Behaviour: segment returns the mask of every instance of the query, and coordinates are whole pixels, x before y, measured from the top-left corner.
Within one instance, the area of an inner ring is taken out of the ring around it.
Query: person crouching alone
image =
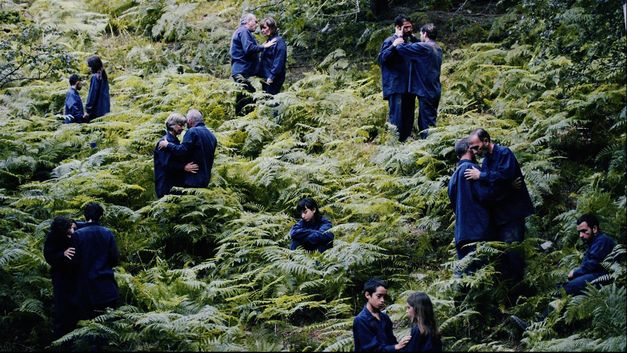
[[[316,202],[311,198],[306,197],[301,199],[297,206],[297,211],[301,214],[301,219],[290,229],[291,244],[290,249],[294,250],[302,246],[305,250],[312,251],[316,250],[323,252],[333,246],[334,234],[328,231],[332,226],[331,222],[325,217],[324,218]]]

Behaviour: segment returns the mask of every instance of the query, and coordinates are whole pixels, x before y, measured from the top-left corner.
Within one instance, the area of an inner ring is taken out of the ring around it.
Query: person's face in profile
[[[176,124],[172,127],[172,131],[175,136],[177,136],[181,134],[184,128],[184,125],[180,125]]]
[[[306,207],[302,210],[301,214],[301,218],[306,222],[310,222],[314,218],[316,211],[308,208]]]
[[[253,16],[246,24],[247,29],[252,32],[253,32],[256,30],[257,26],[257,18]]]
[[[261,32],[263,35],[268,37],[272,35],[272,31],[269,26],[267,26],[264,24],[263,24],[260,26]]]
[[[79,80],[79,82],[78,80],[75,86],[75,89],[79,92],[82,87],[82,81]]]
[[[67,234],[68,238],[71,238],[75,232],[77,227],[76,223],[71,223],[71,225],[68,229]]]

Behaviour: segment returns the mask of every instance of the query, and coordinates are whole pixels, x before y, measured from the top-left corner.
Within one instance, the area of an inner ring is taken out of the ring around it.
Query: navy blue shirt
[[[187,187],[207,187],[210,180],[217,140],[213,133],[206,127],[204,123],[200,123],[186,131],[182,144],[168,144],[167,150],[175,155],[183,157],[184,160],[197,164],[199,169],[196,173],[184,173],[183,178],[183,184]]]
[[[283,82],[285,79],[287,51],[287,47],[285,42],[281,36],[275,35],[268,38],[268,42],[276,37],[276,43],[272,46],[262,51],[260,62],[259,73],[259,77],[266,79],[270,79],[276,82]]]
[[[290,249],[294,250],[301,246],[305,249],[310,251],[317,250],[323,252],[333,246],[334,234],[328,231],[332,226],[331,222],[327,218],[322,217],[319,223],[314,220],[307,222],[301,219],[290,229],[291,244]]]
[[[516,158],[512,151],[507,147],[495,144],[491,154],[490,153],[483,159],[479,181],[485,186],[492,190],[490,210],[493,221],[496,225],[501,225],[516,219],[524,218],[534,213],[533,206],[524,178],[521,189],[514,189],[511,185],[514,180],[519,177],[523,177],[520,167]]]
[[[165,149],[158,149],[158,143],[153,152],[154,160],[154,167],[155,189],[158,198],[170,193],[170,189],[174,186],[183,186],[183,182],[185,161],[181,157],[175,156],[170,152]],[[180,143],[177,137],[167,132],[166,134],[160,141],[165,139],[171,144],[179,145]]]
[[[91,75],[90,85],[85,108],[86,112],[89,114],[88,119],[92,120],[110,112],[110,107],[109,86],[108,81],[101,73],[97,73]]]
[[[394,48],[398,53],[409,60],[410,64],[410,71],[408,87],[410,92],[420,97],[424,97],[435,100],[440,98],[441,92],[440,75],[442,60],[442,50],[432,39],[425,42],[408,43],[410,44],[403,43]]]
[[[485,241],[490,240],[490,219],[489,210],[483,203],[488,194],[486,188],[481,185],[479,181],[467,180],[464,175],[465,170],[474,168],[479,166],[472,161],[467,159],[463,159],[458,162],[458,167],[450,179],[448,187],[448,194],[451,205],[455,213],[455,242],[458,247],[465,244],[478,241]]]
[[[231,75],[234,76],[240,74],[247,78],[254,75],[257,71],[258,57],[258,53],[264,49],[263,46],[259,45],[253,35],[246,26],[242,25],[234,32],[231,41],[230,51],[231,59]]]
[[[354,347],[356,352],[395,352],[395,346],[398,342],[393,332],[392,323],[388,315],[382,312],[379,312],[380,320],[374,317],[365,305],[363,309],[354,319],[353,326]]]
[[[603,233],[599,233],[593,237],[588,243],[588,247],[581,265],[573,271],[573,278],[592,273],[607,272],[601,264],[607,255],[611,253],[616,244],[615,240]]]
[[[410,334],[411,338],[407,345],[400,350],[402,352],[442,352],[442,346],[441,341],[438,337],[434,337],[430,335],[421,335],[420,329],[417,325],[413,325]]]
[[[75,88],[71,87],[66,94],[64,112],[65,115],[70,115],[78,122],[82,121],[84,113],[83,105],[81,98],[79,94]]]
[[[383,97],[387,100],[391,94],[396,94],[411,93],[409,85],[410,79],[410,61],[406,58],[402,56],[393,48],[392,43],[399,37],[394,35],[389,37],[383,42],[378,58],[378,62],[381,68]],[[412,42],[418,41],[415,37],[411,36],[408,40]]]
[[[114,277],[113,267],[117,265],[119,261],[119,251],[113,234],[108,228],[101,226],[95,222],[86,224],[74,233],[73,239],[76,248],[75,263],[79,274],[78,279],[78,286],[82,303],[89,308],[109,303],[118,299],[119,295],[118,291],[118,287]]]

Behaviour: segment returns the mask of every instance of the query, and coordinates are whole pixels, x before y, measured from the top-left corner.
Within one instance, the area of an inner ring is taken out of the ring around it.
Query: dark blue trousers
[[[436,126],[437,111],[439,104],[439,99],[432,99],[425,97],[418,97],[419,103],[419,112],[418,125],[420,133],[421,138],[424,139],[428,136],[428,126]]]
[[[585,287],[587,283],[592,281],[605,274],[605,273],[602,272],[587,274],[580,276],[568,281],[564,286],[564,288],[567,294],[575,295],[580,294]]]
[[[415,106],[415,102],[416,96],[412,94],[406,93],[400,94],[392,94],[388,97],[389,111],[389,122],[397,127],[399,135],[399,141],[404,142],[411,134],[414,122]]]

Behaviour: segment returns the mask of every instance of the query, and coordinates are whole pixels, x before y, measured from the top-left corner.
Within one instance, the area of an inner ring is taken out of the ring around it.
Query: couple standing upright
[[[395,20],[395,34],[384,41],[378,57],[378,62],[381,67],[383,95],[389,106],[389,122],[397,127],[400,142],[405,141],[411,134],[414,123],[415,102],[417,96],[419,101],[419,116],[418,123],[421,138],[426,138],[429,126],[435,126],[441,91],[441,87],[439,78],[442,59],[442,50],[435,41],[437,37],[437,28],[431,23],[422,26],[420,30],[420,40],[412,34],[413,26],[411,19],[404,15],[398,15]]]
[[[231,75],[235,82],[242,85],[244,89],[250,93],[254,93],[255,89],[250,81],[250,77],[257,76],[262,78],[262,87],[264,92],[275,95],[279,92],[285,80],[285,67],[287,56],[287,49],[285,41],[279,36],[276,21],[270,17],[261,20],[261,32],[267,37],[267,41],[262,45],[258,44],[253,34],[256,30],[258,21],[255,15],[249,13],[242,16],[239,27],[233,34],[230,47],[231,63]],[[236,100],[236,115],[241,115],[243,108],[253,101],[244,93],[238,93]]]

